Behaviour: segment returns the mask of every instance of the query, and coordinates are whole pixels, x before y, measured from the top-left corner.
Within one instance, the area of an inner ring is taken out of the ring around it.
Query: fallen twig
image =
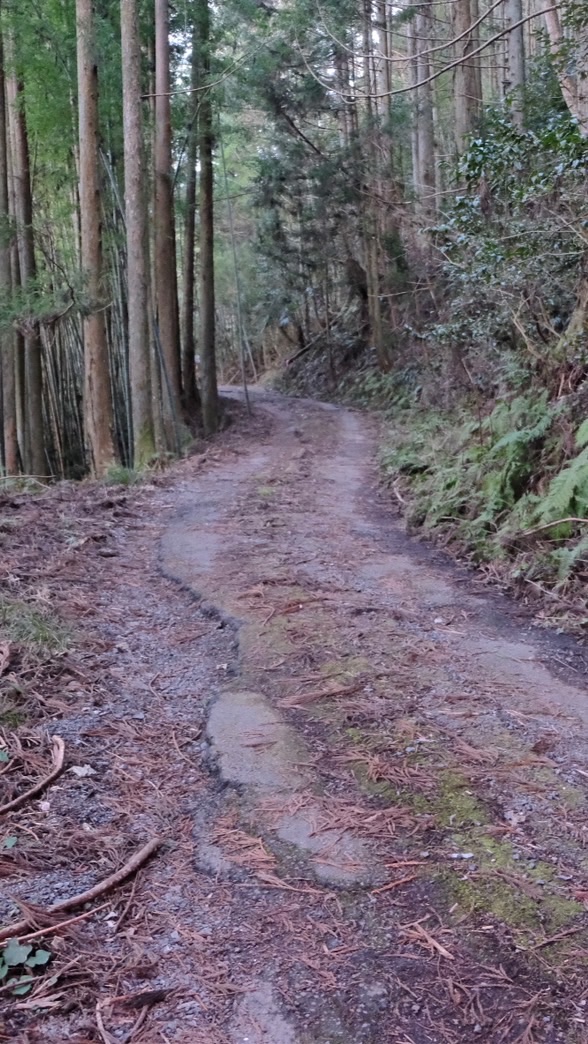
[[[105,1028],[101,1012],[101,1006],[105,1002],[98,1000],[96,1004],[95,1014],[98,1031],[103,1042],[103,1044],[117,1044],[116,1040]]]
[[[391,882],[372,890],[370,894],[374,896],[385,893],[395,889],[407,883],[411,882],[417,878],[418,874],[411,874]]]
[[[533,952],[558,942],[568,937],[587,930],[585,926],[579,926],[559,932],[552,936],[528,948],[524,948],[526,952]]]
[[[125,920],[134,901],[137,885],[139,878],[139,874],[137,874],[133,882],[131,893],[125,905],[121,914],[118,919],[114,929],[114,934],[117,935]]]
[[[505,538],[505,543],[514,544],[539,538],[544,534],[558,526],[576,524],[588,525],[588,518],[568,517],[567,518],[555,520],[532,529],[524,531],[512,535]]]
[[[113,889],[143,865],[148,859],[162,844],[162,839],[156,837],[143,847],[140,851],[130,858],[124,866],[113,874],[92,888],[71,898],[50,906],[43,914],[49,915],[71,910],[90,902]],[[30,926],[30,920],[26,919],[0,930],[0,942],[16,937]],[[47,931],[52,930],[49,925]]]
[[[354,685],[335,689],[301,693],[283,699],[279,701],[279,705],[284,708],[291,709],[298,709],[306,704],[327,698],[338,698],[352,695],[364,688],[365,681]]]
[[[455,959],[452,953],[445,948],[420,922],[414,922],[414,924],[409,926],[402,930],[401,934],[407,940],[428,950],[432,957],[434,953],[451,961]]]
[[[27,791],[10,802],[0,806],[0,814],[4,814],[19,808],[28,801],[44,790],[60,775],[64,768],[65,752],[65,746],[61,737],[55,736],[52,737],[53,749],[53,757],[54,767],[52,771],[49,775]]]
[[[391,487],[393,493],[402,507],[406,507],[406,500],[402,496],[397,488],[397,483],[395,482]]]
[[[562,608],[564,608],[576,615],[582,616],[585,615],[585,610],[581,607],[559,596],[554,592],[544,587],[539,583],[528,578],[524,578],[526,583],[539,591],[541,595],[550,599],[558,604]]]
[[[100,912],[108,907],[110,903],[105,903],[100,906],[68,920],[56,923],[31,933],[19,937],[19,942],[29,942],[46,935],[50,932],[53,934],[65,928],[80,922]]]

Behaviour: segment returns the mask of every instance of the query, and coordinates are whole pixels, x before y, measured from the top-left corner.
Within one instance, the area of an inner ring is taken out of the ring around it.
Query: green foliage
[[[585,247],[582,219],[588,156],[588,143],[565,107],[551,66],[541,56],[533,66],[526,94],[526,129],[515,128],[504,108],[486,110],[481,129],[461,159],[456,177],[458,191],[452,204],[445,211],[434,233],[446,282],[446,299],[439,315],[423,331],[429,350],[442,356],[459,350],[477,391],[485,396],[509,394],[516,388],[528,388],[530,380],[554,393],[561,378],[561,366],[569,366],[580,381],[588,361],[588,344],[583,336],[563,337],[577,307],[577,289]]]
[[[582,423],[575,438],[580,452],[570,460],[563,451],[560,433],[567,420],[565,405],[560,400],[550,403],[545,392],[517,396],[499,403],[488,417],[481,419],[465,413],[450,415],[421,410],[407,412],[403,424],[396,413],[390,446],[383,452],[382,465],[390,481],[403,483],[409,498],[411,523],[463,549],[476,561],[503,560],[513,579],[528,576],[559,586],[585,574],[588,557],[588,535],[577,533],[573,524],[550,527],[531,552],[518,539],[521,533],[543,524],[574,517],[588,517],[588,424]]]
[[[542,522],[550,522],[565,518],[571,515],[588,518],[588,446],[552,479],[547,493],[541,504],[539,517]]]
[[[120,465],[113,465],[108,471],[104,480],[106,484],[111,485],[133,486],[139,484],[141,480],[141,473],[134,469]]]
[[[419,382],[421,374],[415,365],[408,364],[405,368],[384,373],[374,367],[356,376],[351,374],[348,381],[342,384],[342,397],[370,408],[387,411],[395,411],[412,407],[417,402],[421,389]]]
[[[34,972],[47,966],[52,958],[51,952],[42,948],[38,948],[31,944],[21,944],[18,940],[14,939],[8,941],[0,952],[0,984],[5,987],[12,996],[23,996],[31,990],[35,980]]]
[[[66,629],[46,610],[21,601],[0,597],[0,636],[43,654],[50,653],[62,653],[67,649],[69,642],[69,635]]]
[[[576,443],[579,448],[582,449],[588,445],[588,419],[586,419],[580,426],[576,434]]]

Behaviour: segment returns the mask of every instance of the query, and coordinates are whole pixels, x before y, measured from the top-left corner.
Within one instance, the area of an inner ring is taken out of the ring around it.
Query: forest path
[[[323,405],[254,393],[254,402],[273,419],[272,438],[237,462],[228,461],[187,488],[163,540],[162,569],[211,605],[237,639],[207,711],[207,760],[227,789],[203,819],[199,863],[230,881],[236,868],[277,890],[276,940],[254,941],[259,895],[244,891],[243,931],[252,935],[239,952],[253,975],[227,1030],[232,1043],[408,1041],[515,1039],[537,1020],[528,986],[539,968],[513,976],[509,1001],[488,983],[486,1001],[471,1005],[464,1024],[454,1015],[444,1037],[439,1016],[450,996],[434,1001],[442,960],[472,962],[470,928],[453,927],[471,916],[471,930],[508,936],[507,951],[495,953],[500,966],[514,949],[511,933],[540,930],[541,951],[547,935],[584,921],[583,910],[559,886],[588,867],[579,850],[579,866],[570,874],[569,836],[546,826],[556,816],[572,819],[584,802],[588,693],[552,674],[553,661],[565,665],[572,646],[529,635],[465,577],[407,539],[376,493],[374,424],[365,416]],[[517,897],[538,907],[517,918]],[[219,844],[219,815],[226,829]]]
[[[453,1044],[578,1044],[587,1040],[588,868],[587,846],[588,710],[585,655],[578,644],[532,628],[520,609],[406,535],[377,484],[375,420],[352,411],[255,392],[253,421],[234,426],[201,456],[174,466],[156,487],[121,492],[55,490],[42,505],[21,504],[22,555],[5,565],[11,576],[26,572],[75,621],[77,638],[43,697],[52,730],[65,741],[69,770],[31,808],[12,814],[6,829],[19,838],[0,902],[3,923],[20,915],[13,900],[44,906],[94,886],[155,835],[164,845],[136,877],[61,939],[49,940],[56,984],[43,1017],[31,999],[8,1007],[0,1038],[31,1044],[90,1044]]]

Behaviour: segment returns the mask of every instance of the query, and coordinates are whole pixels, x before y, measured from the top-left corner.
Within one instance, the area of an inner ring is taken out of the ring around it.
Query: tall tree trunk
[[[377,0],[375,14],[375,22],[377,29],[380,53],[376,65],[377,105],[379,116],[385,124],[389,124],[392,113],[392,65],[390,61],[391,55],[391,33],[388,12],[390,5],[388,0]],[[389,135],[391,129],[387,125],[386,130]]]
[[[523,19],[523,0],[506,0],[506,19],[508,27],[513,26],[508,35],[508,80],[507,97],[510,101],[513,124],[522,130],[524,124],[524,105],[525,61],[524,26],[516,24]]]
[[[454,70],[454,83],[453,87],[455,124],[455,141],[458,154],[463,152],[468,139],[475,127],[481,108],[481,85],[479,71],[479,56],[469,57],[476,45],[477,33],[471,28],[474,20],[474,6],[470,0],[457,0],[453,8],[453,29],[456,37],[462,36],[456,46],[456,58],[461,60]]]
[[[150,333],[150,372],[152,412],[156,449],[157,453],[166,453],[176,440],[171,419],[171,404],[173,400],[164,387],[167,371],[164,362],[157,316],[155,261],[154,224],[152,220],[148,226],[148,243],[150,311],[149,315]],[[156,106],[155,57],[155,27],[153,19],[147,40],[148,72],[147,82],[149,111],[149,126],[150,134],[146,134],[144,144],[145,170],[154,169],[156,122],[155,114]],[[148,215],[155,212],[156,180],[154,176],[149,186],[151,195],[148,204]],[[164,422],[164,411],[167,416],[167,426]]]
[[[125,178],[125,205],[127,240],[129,339],[129,369],[132,409],[134,465],[139,468],[155,453],[155,446],[150,383],[149,265],[148,220],[144,155],[141,85],[141,57],[137,0],[121,0],[121,25]]]
[[[114,425],[104,309],[102,232],[99,157],[98,74],[95,46],[93,0],[76,0],[78,76],[81,240],[81,264],[89,298],[89,308],[84,320],[84,418],[86,449],[92,474],[101,478],[115,461],[113,429]]]
[[[199,103],[197,90],[200,83],[200,73],[198,57],[198,31],[195,23],[192,38],[191,73],[192,105],[191,110],[191,124],[189,128],[186,163],[187,172],[185,204],[184,255],[184,282],[182,328],[183,337],[182,348],[182,387],[184,412],[189,424],[194,422],[199,403],[196,383],[195,362],[195,247],[198,141],[198,119]]]
[[[578,32],[569,50],[564,56],[561,51],[564,40],[560,11],[545,9],[545,21],[556,69],[564,99],[571,113],[576,119],[582,135],[588,138],[588,34],[585,27]]]
[[[371,0],[364,0],[363,9],[363,34],[366,134],[363,142],[364,168],[364,199],[361,205],[365,264],[367,283],[371,341],[376,351],[379,367],[384,370],[388,368],[389,363],[384,339],[381,308],[380,262],[380,245],[378,203],[376,198],[378,187],[378,157],[375,139],[377,132],[377,112],[374,96],[377,92],[372,39],[372,9]]]
[[[412,89],[411,97],[413,105],[411,129],[411,144],[412,178],[413,190],[416,201],[420,193],[420,168],[419,145],[419,101],[417,84],[419,80],[417,54],[419,50],[419,44],[417,33],[416,17],[412,17],[407,26],[407,51],[409,60],[408,71],[408,79],[409,85]]]
[[[177,275],[172,166],[172,144],[170,88],[169,0],[155,0],[155,129],[154,152],[155,183],[154,226],[154,269],[156,316],[165,371],[163,383],[164,414],[167,440],[170,447],[175,443],[174,428],[179,422],[181,406],[181,366],[177,284]]]
[[[210,89],[205,89],[201,97],[199,127],[200,157],[200,343],[202,416],[205,433],[212,434],[218,430],[220,415],[216,362],[214,242],[214,190],[213,149],[214,143],[212,99]],[[198,23],[200,47],[200,64],[204,84],[210,79],[210,13],[209,0],[198,0]]]
[[[6,323],[0,332],[0,339],[4,464],[6,473],[14,476],[18,471],[18,454],[16,388],[15,334],[10,324]],[[7,301],[12,288],[11,267],[11,239],[8,180],[8,143],[3,42],[0,34],[0,294],[3,300]]]
[[[431,47],[433,38],[432,23],[432,0],[427,0],[416,16],[416,35],[418,51],[416,61],[417,82],[422,83],[417,92],[418,113],[417,118],[418,153],[418,190],[423,213],[433,213],[436,209],[435,139],[432,86],[428,80],[431,74],[431,57],[426,53]]]
[[[26,427],[25,402],[25,342],[21,328],[17,328],[14,335],[15,345],[15,391],[17,438],[19,453],[19,466],[23,466],[25,461]],[[7,145],[9,204],[10,219],[13,229],[16,224],[16,191],[13,173],[13,164],[11,140],[11,119],[7,120]],[[12,290],[17,295],[22,288],[20,263],[19,244],[14,233],[11,238],[10,255]],[[11,107],[7,105],[7,116],[10,117]]]
[[[12,166],[21,284],[25,291],[32,289],[37,276],[33,231],[33,206],[30,171],[29,147],[24,102],[24,92],[22,83],[11,76],[8,84],[9,90],[10,116],[12,147]],[[38,323],[32,314],[28,319],[27,332],[25,336],[25,447],[25,468],[30,475],[44,476],[47,472],[44,440],[43,413],[42,347]]]

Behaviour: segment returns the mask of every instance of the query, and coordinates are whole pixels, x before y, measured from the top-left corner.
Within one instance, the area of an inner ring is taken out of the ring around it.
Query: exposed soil
[[[28,1042],[184,1042],[188,1044],[500,1044],[577,1044],[588,1041],[588,825],[588,703],[584,647],[535,628],[519,606],[489,592],[432,551],[409,540],[377,486],[375,422],[349,411],[259,392],[251,421],[243,417],[204,454],[176,466],[154,484],[133,489],[63,486],[39,496],[0,497],[0,596],[61,619],[64,629],[35,642],[11,633],[0,609],[0,804],[24,793],[51,771],[51,735],[65,741],[65,770],[50,785],[4,816],[0,831],[0,915],[4,925],[24,919],[52,960],[34,971],[26,993],[14,996],[15,970],[0,985],[0,1039]],[[149,859],[93,902],[47,918],[46,909],[105,880],[155,837],[163,843]]]

